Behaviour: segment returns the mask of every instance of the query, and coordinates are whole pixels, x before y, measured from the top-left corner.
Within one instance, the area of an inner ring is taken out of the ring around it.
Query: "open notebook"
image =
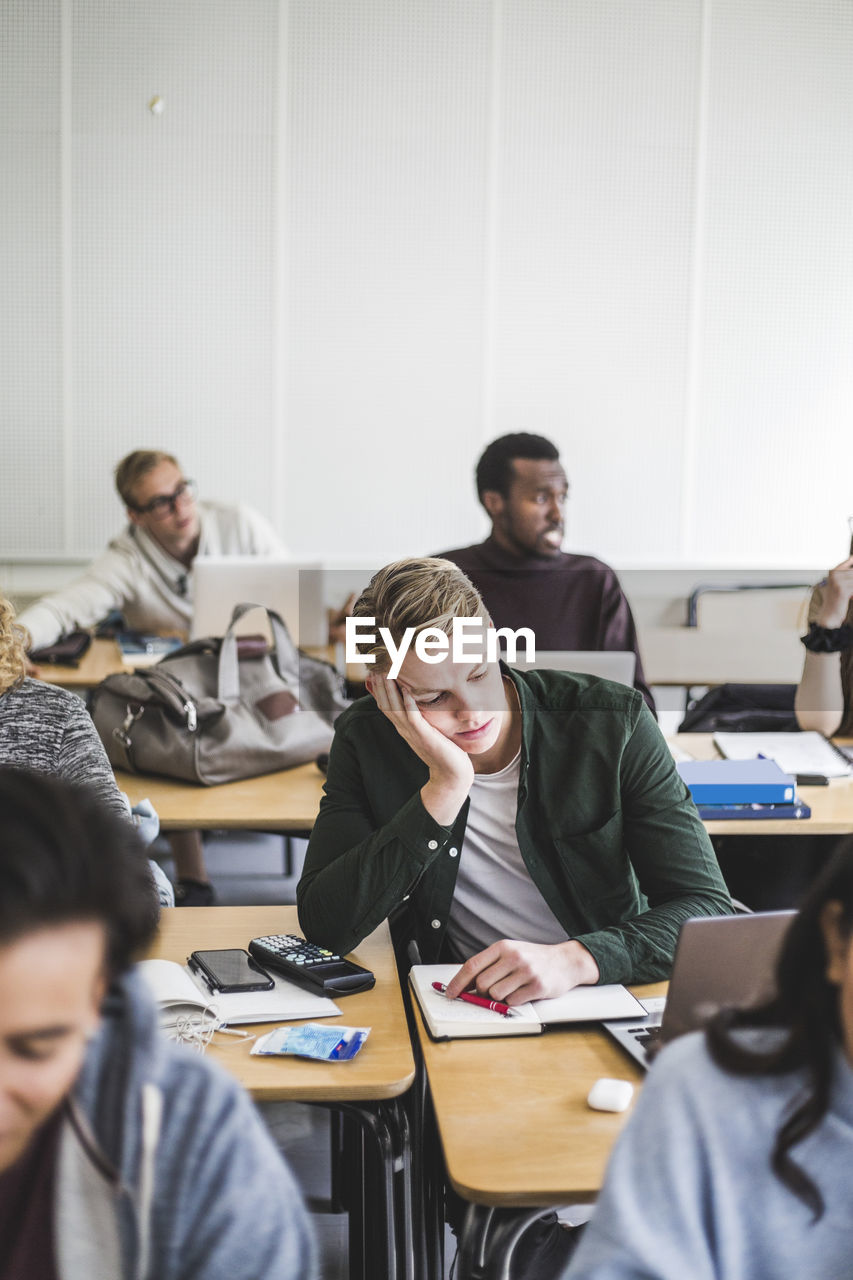
[[[408,976],[430,1034],[435,1039],[465,1038],[538,1034],[551,1024],[642,1017],[645,1011],[637,999],[621,985],[580,986],[560,997],[515,1006],[511,1017],[458,1000],[450,1000],[432,987],[433,982],[447,984],[459,970],[458,964],[414,965]]]
[[[849,776],[853,771],[850,760],[841,749],[816,731],[759,733],[761,732],[730,733],[718,732],[714,734],[714,743],[723,756],[730,760],[752,759],[761,756],[774,760],[785,772],[795,775],[821,775],[828,778]]]
[[[139,970],[160,1006],[160,1021],[164,1030],[173,1030],[178,1019],[184,1016],[210,1016],[219,1025],[235,1025],[296,1020],[338,1015],[341,1011],[333,1001],[300,988],[279,975],[270,974],[275,983],[273,990],[211,994],[189,969],[173,961],[161,959],[140,961]]]

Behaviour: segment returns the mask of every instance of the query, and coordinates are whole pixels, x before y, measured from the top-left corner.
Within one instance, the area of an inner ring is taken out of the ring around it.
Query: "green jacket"
[[[516,829],[520,850],[533,880],[570,937],[578,939],[597,959],[601,983],[654,981],[668,976],[680,922],[693,915],[731,914],[731,903],[708,837],[658,727],[639,693],[624,686],[566,672],[510,670],[522,709],[522,747]],[[469,809],[467,800],[451,828],[440,826],[425,810],[418,793],[429,772],[369,696],[351,706],[337,721],[323,797],[297,892],[300,924],[307,937],[345,953],[390,916],[397,939],[415,938],[425,963],[440,960]]]

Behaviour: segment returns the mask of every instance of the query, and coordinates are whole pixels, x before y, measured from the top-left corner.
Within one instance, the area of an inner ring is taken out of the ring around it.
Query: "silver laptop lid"
[[[246,601],[265,606],[282,616],[294,641],[301,645],[324,645],[327,641],[327,625],[324,601],[322,568],[319,563],[297,563],[280,558],[244,556],[210,556],[196,558],[192,568],[193,615],[191,638],[223,635],[235,605]],[[237,632],[243,634],[262,632],[270,637],[262,615],[252,611],[238,624]]]
[[[522,659],[523,647],[517,660],[512,665],[521,670],[530,670],[538,668],[560,670],[591,675],[617,682],[633,687],[637,655],[630,651],[557,651],[537,650],[535,662],[529,662]]]
[[[666,1042],[702,1026],[720,1008],[727,1005],[748,1006],[767,1000],[775,993],[775,965],[785,933],[796,913],[791,910],[729,916],[690,918],[682,924],[677,943],[669,989],[661,1027],[661,1038]]]

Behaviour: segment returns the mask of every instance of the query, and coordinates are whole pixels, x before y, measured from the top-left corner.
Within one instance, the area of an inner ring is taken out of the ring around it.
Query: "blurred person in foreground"
[[[724,1278],[839,1280],[851,1274],[853,1173],[853,843],[847,841],[812,885],[784,941],[777,969],[777,993],[771,1001],[754,1009],[721,1011],[703,1032],[686,1035],[664,1049],[654,1063],[631,1118],[613,1152],[602,1192],[568,1274],[572,1280],[713,1280]]]
[[[0,769],[0,1242],[5,1276],[44,1280],[303,1280],[314,1275],[312,1240],[298,1190],[245,1094],[225,1071],[160,1034],[156,1006],[130,962],[150,945],[156,926],[145,857],[132,828],[105,808],[94,793],[36,774]]]

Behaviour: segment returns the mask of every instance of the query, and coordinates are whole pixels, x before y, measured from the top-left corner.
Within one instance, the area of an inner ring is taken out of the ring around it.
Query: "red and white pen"
[[[496,1001],[467,992],[462,992],[456,998],[465,1002],[494,1011],[506,1017],[512,1016],[513,1012],[512,1008],[504,1003]],[[445,995],[447,989],[445,984],[438,982],[432,982],[433,989]]]

